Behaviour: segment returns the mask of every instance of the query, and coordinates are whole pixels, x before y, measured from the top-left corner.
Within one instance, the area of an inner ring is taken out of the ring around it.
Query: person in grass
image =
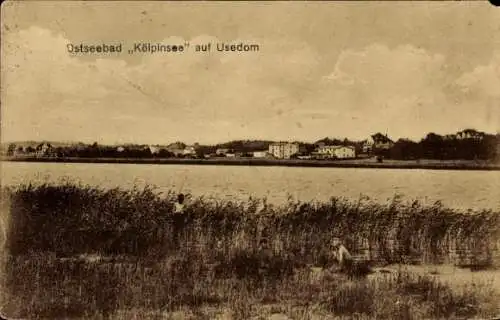
[[[332,241],[332,249],[333,247],[335,257],[339,263],[340,271],[345,272],[350,270],[352,266],[353,262],[352,256],[351,255],[347,249],[343,244],[340,238],[333,238]]]
[[[339,238],[332,238],[332,246],[334,249],[335,256],[339,264],[339,267],[337,271],[341,272],[345,274],[350,278],[361,278],[373,273],[373,271],[368,261],[361,261],[355,260]]]
[[[184,213],[185,204],[184,203],[185,199],[185,195],[181,193],[179,195],[178,193],[177,201],[174,205],[174,213],[176,214],[180,214]]]
[[[181,193],[177,197],[177,202],[174,203],[172,221],[172,234],[173,244],[175,248],[179,248],[180,244],[180,233],[184,230],[185,218],[184,214],[185,208],[185,195]]]

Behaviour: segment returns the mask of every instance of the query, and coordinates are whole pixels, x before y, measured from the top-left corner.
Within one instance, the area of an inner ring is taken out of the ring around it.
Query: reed
[[[173,192],[161,193],[152,187],[131,190],[113,189],[109,190],[70,183],[53,185],[21,185],[2,189],[2,218],[9,217],[2,260],[0,310],[11,318],[90,318],[97,319],[176,318],[213,319],[224,315],[232,319],[244,319],[276,313],[285,314],[292,318],[309,319],[330,315],[349,318],[411,319],[416,318],[484,317],[493,315],[500,301],[488,283],[460,290],[441,283],[436,277],[415,275],[402,271],[390,275],[355,279],[322,270],[319,277],[310,266],[328,267],[335,264],[328,244],[332,236],[344,237],[348,248],[359,258],[367,250],[366,260],[374,264],[393,262],[410,263],[432,261],[443,262],[451,257],[450,248],[466,250],[465,256],[474,263],[493,261],[498,230],[499,214],[491,211],[461,212],[445,208],[441,205],[425,206],[417,202],[405,203],[397,198],[385,204],[378,204],[364,198],[354,201],[338,198],[322,203],[304,203],[291,200],[282,206],[271,206],[264,198],[238,202],[190,196],[184,217],[174,216],[172,210],[176,196]]]
[[[264,198],[245,201],[229,201],[190,196],[184,217],[171,214],[176,196],[173,192],[160,193],[153,187],[129,190],[115,189],[106,190],[96,187],[69,183],[33,185],[28,184],[2,189],[3,199],[10,218],[6,244],[7,251],[15,255],[37,252],[53,253],[60,257],[91,253],[103,255],[124,255],[162,257],[173,254],[181,244],[194,252],[203,252],[213,258],[222,255],[230,257],[238,252],[256,252],[265,248],[285,257],[308,264],[328,264],[329,242],[333,236],[341,237],[353,253],[375,263],[450,263],[481,266],[495,265],[499,262],[500,212],[490,211],[460,211],[447,208],[439,203],[425,206],[417,201],[405,202],[396,197],[384,204],[376,203],[364,197],[356,201],[333,197],[327,202],[302,202],[290,200],[281,206],[269,205]]]
[[[421,319],[491,317],[498,309],[498,295],[488,283],[477,283],[473,286],[454,288],[440,282],[437,277],[411,274],[404,271],[384,276],[352,280],[337,274],[317,278],[309,268],[296,268],[291,272],[269,272],[282,269],[278,266],[262,271],[260,278],[251,273],[241,275],[229,268],[220,274],[215,265],[208,264],[201,255],[191,256],[184,251],[154,264],[138,259],[124,259],[120,261],[103,261],[63,260],[50,255],[10,256],[4,262],[3,296],[0,302],[0,311],[9,318],[73,318],[112,319],[163,318],[181,312],[186,319],[189,312],[192,318],[214,319],[226,311],[228,319],[245,319],[277,313],[285,314],[294,319],[312,319],[320,315],[341,316],[350,318],[405,319]],[[254,262],[261,259],[253,256]]]

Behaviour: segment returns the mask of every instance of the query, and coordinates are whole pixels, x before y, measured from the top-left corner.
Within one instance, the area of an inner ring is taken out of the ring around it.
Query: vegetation
[[[195,246],[209,246],[212,253],[221,254],[240,249],[252,252],[265,240],[278,255],[294,256],[295,260],[313,264],[324,258],[324,247],[333,236],[342,237],[350,249],[357,254],[363,254],[376,263],[390,263],[410,261],[421,263],[450,261],[464,263],[478,262],[491,263],[496,255],[496,240],[500,238],[500,213],[491,211],[463,212],[443,207],[439,202],[431,206],[424,206],[418,202],[406,203],[397,197],[385,204],[376,203],[364,198],[355,201],[339,198],[331,198],[330,202],[306,203],[290,201],[282,206],[272,206],[263,199],[250,199],[245,202],[192,198],[189,202],[184,216],[180,217],[171,214],[176,195],[172,193],[161,194],[152,187],[129,190],[114,189],[106,190],[94,187],[78,185],[69,182],[61,185],[25,185],[3,189],[4,198],[9,200],[11,220],[7,244],[8,251],[14,254],[24,254],[32,251],[41,252],[53,252],[60,256],[66,256],[83,253],[124,254],[139,256],[151,254],[155,256],[168,254],[173,240],[171,229],[175,224],[181,239]]]
[[[491,317],[498,306],[498,298],[491,285],[485,282],[458,288],[453,288],[440,282],[435,276],[410,274],[404,271],[383,276],[352,280],[338,274],[328,273],[318,277],[308,268],[297,268],[291,273],[279,273],[280,263],[261,271],[262,276],[259,280],[249,275],[237,276],[230,272],[216,272],[216,266],[207,262],[202,251],[197,253],[183,245],[177,253],[155,263],[146,263],[143,259],[114,262],[86,262],[82,260],[62,260],[50,255],[38,255],[10,257],[6,259],[3,284],[6,294],[0,302],[2,313],[11,318],[70,318],[75,317],[97,319],[122,319],[165,318],[165,314],[183,313],[177,319],[215,319],[223,313],[227,319],[246,319],[278,313],[284,314],[295,319],[310,319],[333,315],[359,319],[419,319]],[[256,269],[261,265],[261,258],[251,254],[244,261]],[[235,257],[231,257],[233,264],[244,263]]]
[[[413,141],[409,139],[399,139],[390,148],[375,148],[371,151],[371,155],[381,156],[388,159],[401,160],[429,159],[442,160],[474,160],[497,161],[500,157],[500,134],[489,134],[469,129],[461,132],[469,134],[469,136],[447,135],[441,135],[434,133],[429,133],[419,141]],[[73,145],[51,145],[52,149],[46,156],[64,158],[124,158],[133,159],[185,157],[179,154],[175,155],[172,150],[164,146],[153,153],[147,145],[129,144],[118,147],[114,146],[101,145],[96,142],[90,145],[86,145],[81,143]],[[223,143],[211,145],[203,145],[195,144],[195,154],[189,155],[189,157],[203,158],[207,155],[214,155],[217,149],[227,149],[237,153],[243,157],[250,157],[253,151],[267,150],[274,141],[266,140],[235,140]],[[299,142],[303,147],[305,154],[310,154],[320,145],[342,145],[355,147],[357,155],[363,154],[364,141],[355,141],[347,139],[330,138],[326,137],[313,143]],[[36,143],[34,142],[26,142],[19,145],[12,143],[4,147],[8,156],[18,155],[33,156],[37,148],[30,146],[23,149],[23,145]],[[175,148],[185,149],[186,144],[176,141]]]
[[[263,199],[250,199],[246,202],[221,201],[190,197],[184,217],[171,214],[176,195],[172,193],[161,194],[151,187],[139,190],[104,189],[67,183],[59,185],[25,185],[2,189],[2,212],[11,211],[1,281],[6,293],[0,302],[3,313],[15,318],[50,317],[131,318],[135,316],[153,318],[163,312],[188,311],[193,318],[215,318],[214,312],[228,312],[233,319],[245,319],[260,314],[283,313],[296,318],[311,318],[313,314],[332,314],[349,317],[372,317],[391,319],[466,317],[493,315],[498,301],[487,284],[464,288],[453,288],[438,281],[435,277],[414,275],[404,272],[356,279],[323,270],[318,278],[311,266],[327,268],[336,266],[329,245],[332,236],[342,237],[357,259],[362,255],[373,264],[443,262],[452,261],[478,267],[495,265],[500,224],[500,213],[491,211],[460,212],[445,208],[439,204],[424,206],[418,203],[404,203],[397,198],[386,204],[377,204],[363,198],[356,202],[335,198],[325,203],[303,203],[290,201],[282,206],[271,206]]]
[[[457,159],[472,160],[494,160],[500,157],[499,149],[500,143],[500,136],[486,134],[479,139],[459,139],[454,136],[442,136],[434,133],[430,133],[418,143],[407,139],[399,139],[388,152],[388,158],[404,160],[413,159],[428,159],[451,160]]]

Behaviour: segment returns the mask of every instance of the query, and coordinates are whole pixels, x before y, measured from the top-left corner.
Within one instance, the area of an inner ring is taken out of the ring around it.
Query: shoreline
[[[8,162],[33,162],[56,163],[98,163],[121,164],[145,164],[168,165],[218,165],[241,166],[275,166],[298,167],[317,167],[340,168],[361,168],[384,169],[416,169],[439,170],[463,170],[500,171],[500,163],[496,163],[476,162],[472,160],[446,161],[432,160],[421,160],[420,162],[409,160],[405,161],[401,160],[385,160],[381,163],[376,162],[372,159],[326,160],[311,160],[265,159],[239,158],[235,159],[227,158],[206,159],[152,158],[47,158],[25,157],[21,158],[7,157],[2,157],[0,160]]]

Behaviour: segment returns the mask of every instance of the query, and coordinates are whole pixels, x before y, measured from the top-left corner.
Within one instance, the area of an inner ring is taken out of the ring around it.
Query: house
[[[184,155],[184,151],[186,147],[185,143],[177,142],[175,143],[169,144],[166,148],[166,150],[170,152],[176,156]]]
[[[25,147],[24,150],[25,154],[31,156],[35,156],[36,154],[36,147],[34,147],[30,145],[30,146]]]
[[[355,158],[356,156],[355,147],[351,146],[332,145],[334,146],[325,146],[319,147],[315,153],[315,154],[325,158],[333,158],[342,159]]]
[[[253,151],[252,156],[255,158],[265,158],[269,156],[269,154],[268,150],[265,150],[261,151]]]
[[[149,146],[148,148],[151,154],[154,155],[159,154],[160,152],[160,147],[156,146]]]
[[[363,152],[365,153],[369,153],[375,149],[382,150],[386,150],[391,149],[394,144],[394,142],[386,135],[384,135],[380,133],[375,133],[377,134],[372,135],[364,142],[363,147]]]
[[[334,151],[334,155],[339,159],[343,159],[356,158],[356,151],[354,146],[339,146],[339,148],[336,148]]]
[[[78,143],[73,147],[75,148],[77,152],[85,151],[88,147],[86,144],[80,142]]]
[[[38,152],[35,145],[35,147],[28,145],[30,146],[19,146],[14,149],[16,150],[13,150],[13,155],[16,156],[31,156],[29,157],[37,156],[42,153],[40,153]],[[56,152],[54,152],[46,154],[49,155],[53,154]]]
[[[125,148],[122,146],[118,146],[116,150],[116,151],[120,153],[125,151]]]
[[[480,132],[473,129],[466,129],[462,131],[461,131],[456,134],[456,138],[459,139],[468,139],[481,140],[484,138],[485,134],[484,132]]]
[[[54,149],[50,143],[41,143],[35,148],[36,152],[36,155],[39,157],[45,157],[50,156],[54,154]]]
[[[299,155],[296,157],[300,160],[309,160],[313,158],[311,155]]]
[[[16,157],[25,155],[26,151],[26,150],[27,149],[22,146],[17,146],[19,147],[15,147],[13,151],[12,149],[12,155]]]
[[[458,137],[457,136],[453,134],[447,134],[443,136],[443,140],[448,140],[446,141],[454,140]]]
[[[299,154],[301,150],[300,143],[279,142],[278,143],[274,143],[270,145],[269,146],[269,153],[276,158],[281,159],[289,159],[294,155]]]
[[[183,149],[182,154],[185,156],[196,156],[196,150],[195,146],[187,146]]]
[[[216,155],[219,156],[226,156],[226,154],[231,152],[231,150],[226,148],[220,148],[216,150]]]

